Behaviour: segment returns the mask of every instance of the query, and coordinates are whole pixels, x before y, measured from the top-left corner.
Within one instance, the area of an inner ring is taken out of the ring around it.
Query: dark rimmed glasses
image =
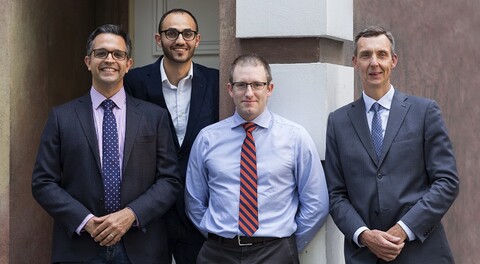
[[[267,86],[268,82],[254,82],[250,83],[242,82],[233,82],[232,85],[235,90],[243,92],[247,90],[249,85],[253,91],[260,91],[264,89]]]
[[[92,50],[92,53],[95,58],[104,59],[106,59],[110,53],[111,54],[112,54],[113,59],[123,61],[121,60],[125,60],[128,56],[128,53],[124,51],[118,50],[109,51],[105,49],[101,48],[102,49],[96,49]]]
[[[177,38],[179,37],[180,33],[185,41],[189,41],[194,40],[198,33],[197,31],[192,31],[194,30],[187,29],[183,31],[179,31],[175,29],[169,29],[165,30],[159,32],[161,33],[164,33],[165,37],[169,40],[173,40],[171,41],[177,40]]]

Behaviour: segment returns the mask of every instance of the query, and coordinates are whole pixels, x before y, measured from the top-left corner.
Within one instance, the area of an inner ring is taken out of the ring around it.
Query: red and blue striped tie
[[[257,174],[256,151],[255,143],[252,132],[256,127],[256,124],[252,122],[247,122],[242,125],[246,132],[246,136],[242,146],[240,165],[240,195],[239,218],[238,222],[239,226],[239,230],[247,236],[252,236],[257,230],[259,225],[258,218],[257,187]]]

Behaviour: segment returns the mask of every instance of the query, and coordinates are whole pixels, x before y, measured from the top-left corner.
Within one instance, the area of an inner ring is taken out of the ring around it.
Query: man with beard
[[[155,36],[156,43],[162,48],[164,56],[160,57],[155,63],[131,70],[126,76],[124,83],[126,92],[135,97],[152,102],[168,110],[176,148],[178,159],[180,175],[184,181],[189,156],[193,142],[201,129],[208,125],[218,121],[219,70],[209,68],[192,62],[192,57],[200,42],[200,35],[197,20],[189,11],[182,9],[172,9],[163,15],[159,23],[158,32]],[[166,215],[170,258],[173,255],[177,264],[195,263],[197,255],[205,239],[203,235],[195,228],[185,214],[184,195],[183,190],[178,196],[177,202]]]

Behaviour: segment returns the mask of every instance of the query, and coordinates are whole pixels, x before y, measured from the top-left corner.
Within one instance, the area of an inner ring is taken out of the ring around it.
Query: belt
[[[236,236],[233,238],[226,238],[210,233],[208,233],[208,239],[216,242],[220,244],[225,244],[243,246],[250,246],[256,244],[269,242],[275,240],[280,238],[272,237],[254,237]]]

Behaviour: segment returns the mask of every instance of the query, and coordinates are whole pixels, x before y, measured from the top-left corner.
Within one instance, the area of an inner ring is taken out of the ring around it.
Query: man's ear
[[[90,56],[85,56],[84,61],[86,65],[88,70],[90,71],[91,69],[90,64],[91,60]]]
[[[162,47],[161,36],[159,33],[156,33],[154,37],[156,42],[157,46]]]

